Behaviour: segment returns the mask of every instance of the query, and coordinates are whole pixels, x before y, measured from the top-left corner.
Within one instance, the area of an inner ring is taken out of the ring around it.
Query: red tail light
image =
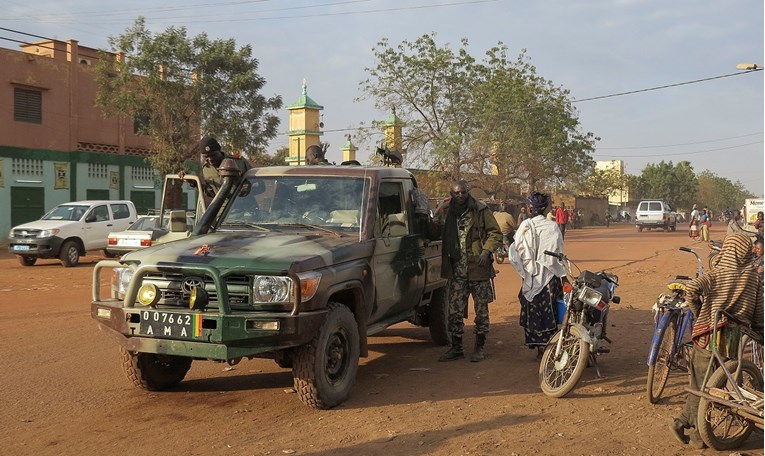
[[[115,238],[108,238],[108,245],[117,245],[117,239]]]
[[[565,293],[569,293],[573,291],[573,286],[569,283],[565,283],[563,286],[563,292]]]
[[[148,239],[144,240],[141,240],[140,245],[143,247],[147,247],[152,245],[152,240]]]

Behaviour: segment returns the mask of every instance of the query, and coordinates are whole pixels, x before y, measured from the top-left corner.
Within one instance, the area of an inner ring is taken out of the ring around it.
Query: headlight
[[[255,304],[274,303],[284,303],[289,302],[292,286],[292,281],[289,277],[279,276],[253,276],[253,300]]]
[[[584,286],[580,291],[578,298],[581,301],[589,305],[594,307],[598,305],[602,298],[602,294],[594,289]]]
[[[126,268],[113,268],[112,273],[111,287],[112,289],[112,296],[120,299],[124,299],[125,294],[127,287],[133,276],[134,271],[130,268]]]
[[[42,230],[38,233],[37,238],[47,238],[52,237],[58,234],[60,230],[58,229],[45,229],[47,230]]]

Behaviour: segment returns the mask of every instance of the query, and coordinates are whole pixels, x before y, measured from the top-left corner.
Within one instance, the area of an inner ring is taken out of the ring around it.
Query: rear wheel
[[[447,345],[450,341],[450,334],[448,326],[448,309],[447,290],[445,286],[434,291],[428,309],[428,313],[429,329],[432,340],[438,345]]]
[[[182,381],[193,363],[191,358],[159,354],[130,352],[121,347],[120,351],[123,369],[133,385],[139,388],[152,391],[160,391],[176,385]]]
[[[582,375],[587,364],[589,353],[589,345],[581,338],[578,327],[570,326],[568,335],[563,340],[559,358],[555,360],[555,353],[557,342],[561,335],[560,330],[548,344],[543,354],[539,369],[539,378],[542,391],[548,396],[557,398],[565,396],[575,387]]]
[[[643,230],[643,227],[638,225],[637,227],[637,231],[640,232],[644,231]]]
[[[28,256],[18,256],[19,263],[23,266],[32,266],[36,263],[37,259],[36,257]]]
[[[72,267],[76,266],[79,262],[80,256],[79,249],[75,241],[67,241],[62,245],[59,256],[61,262],[64,267]]]
[[[657,403],[665,387],[670,371],[670,364],[672,356],[672,348],[677,330],[677,320],[673,318],[665,329],[660,341],[655,361],[648,369],[647,384],[647,388],[648,398],[651,403]]]
[[[730,408],[701,397],[699,404],[697,422],[697,427],[704,443],[717,450],[730,450],[738,447],[747,439],[754,429],[754,423],[732,412]],[[760,397],[763,390],[763,377],[757,366],[749,361],[743,361],[741,376],[737,383],[745,390],[760,392]],[[723,368],[718,368],[710,377],[705,386],[716,391],[710,389],[710,394],[719,395],[728,399],[732,398],[729,392],[733,390],[733,386],[728,381]],[[731,374],[736,370],[737,361],[727,361],[726,366]]]

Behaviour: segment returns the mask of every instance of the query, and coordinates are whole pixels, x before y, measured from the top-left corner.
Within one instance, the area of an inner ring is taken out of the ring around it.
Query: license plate
[[[126,246],[139,247],[140,245],[140,240],[136,239],[122,239],[117,241],[117,245],[120,246]]]
[[[30,250],[30,246],[26,245],[14,245],[13,248],[14,251],[28,251]]]
[[[140,315],[141,317],[139,330],[142,335],[161,337],[190,339],[202,337],[202,314],[184,314],[160,311],[143,310]]]

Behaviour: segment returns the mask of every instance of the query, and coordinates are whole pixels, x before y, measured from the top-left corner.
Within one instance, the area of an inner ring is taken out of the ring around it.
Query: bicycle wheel
[[[697,421],[698,430],[705,444],[717,450],[730,450],[738,447],[748,438],[754,428],[754,423],[737,414],[727,407],[705,398],[700,398]],[[742,361],[742,367],[741,378],[738,382],[740,387],[749,390],[763,391],[763,376],[755,364],[749,361]],[[724,396],[731,397],[730,392],[734,389],[729,383],[722,367],[719,367],[710,377],[706,384],[706,388],[714,388]],[[725,365],[729,372],[734,373],[737,366],[737,361],[727,361]]]
[[[658,402],[662,394],[668,379],[670,368],[670,363],[674,354],[672,350],[677,331],[677,319],[673,317],[668,325],[664,330],[658,349],[658,352],[654,364],[650,365],[648,369],[647,383],[646,387],[649,401],[653,404]]]

